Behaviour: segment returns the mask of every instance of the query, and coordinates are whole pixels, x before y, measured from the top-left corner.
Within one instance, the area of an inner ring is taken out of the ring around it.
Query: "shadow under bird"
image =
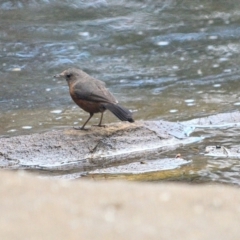
[[[85,122],[82,127],[74,128],[77,129],[83,130],[85,126],[95,113],[101,113],[100,123],[96,126],[102,126],[102,122],[103,116],[104,111],[107,110],[111,111],[114,115],[122,121],[126,121],[133,122],[132,114],[129,110],[124,107],[120,106],[115,98],[105,86],[104,82],[94,78],[89,75],[83,71],[79,69],[73,68],[69,68],[61,73],[54,76],[56,79],[61,77],[65,78],[68,84],[70,94],[74,102],[81,108],[90,114],[89,118]]]

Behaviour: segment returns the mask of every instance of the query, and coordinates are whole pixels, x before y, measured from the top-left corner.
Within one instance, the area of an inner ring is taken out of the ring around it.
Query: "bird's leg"
[[[105,127],[105,125],[102,125],[103,113],[105,112],[101,112],[101,114],[100,121],[98,125],[94,125],[92,126]]]
[[[86,130],[84,128],[85,126],[92,117],[94,114],[92,113],[91,112],[89,117],[83,125],[82,127],[74,127],[74,129],[79,130]]]
[[[102,126],[103,113],[102,111],[101,114],[100,121],[98,125],[100,127],[104,126],[103,124]]]

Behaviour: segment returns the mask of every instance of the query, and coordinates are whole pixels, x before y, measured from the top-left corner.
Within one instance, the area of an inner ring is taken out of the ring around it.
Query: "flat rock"
[[[240,157],[240,147],[232,147],[228,148],[223,146],[218,145],[220,146],[207,146],[205,150],[205,155],[208,156],[223,158],[232,158],[239,159]]]
[[[155,169],[157,171],[162,170],[158,161],[166,160],[168,156],[162,157],[163,153],[170,152],[183,145],[194,143],[203,139],[202,137],[189,137],[195,128],[226,128],[238,126],[240,121],[240,114],[237,110],[236,112],[220,114],[182,122],[152,121],[138,121],[132,124],[123,122],[110,124],[103,128],[93,126],[85,131],[80,131],[69,128],[23,136],[19,136],[8,138],[0,138],[0,168],[11,169],[24,169],[63,176],[71,176],[77,178],[83,173],[96,170],[125,165],[125,167],[120,167],[114,171],[120,171],[125,172],[128,167],[128,171],[150,172]],[[191,160],[178,159],[175,163],[176,168]],[[142,166],[136,162],[149,161],[144,170]],[[134,165],[126,165],[134,162]],[[157,160],[154,162],[150,161]]]
[[[107,167],[113,165],[133,162],[137,160],[146,159],[151,155],[151,159],[158,157],[162,152],[173,149],[182,144],[187,144],[201,139],[188,137],[189,133],[195,129],[192,127],[186,126],[180,123],[174,123],[162,121],[148,121],[150,122],[123,123],[111,124],[104,128],[92,127],[86,131],[80,131],[72,129],[61,130],[16,137],[0,139],[0,164],[2,168],[19,169],[31,169],[55,171],[70,171],[75,172],[91,170],[98,168]]]

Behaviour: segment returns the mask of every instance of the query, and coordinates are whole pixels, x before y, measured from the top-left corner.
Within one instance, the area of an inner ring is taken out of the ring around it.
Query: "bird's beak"
[[[54,78],[59,78],[64,77],[64,72],[62,72],[62,73],[54,75]]]

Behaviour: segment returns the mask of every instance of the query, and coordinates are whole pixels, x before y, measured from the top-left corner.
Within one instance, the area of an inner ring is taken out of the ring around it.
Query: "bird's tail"
[[[134,122],[134,119],[132,117],[132,112],[131,112],[127,109],[121,106],[116,104],[106,103],[104,104],[103,104],[105,108],[112,112],[114,115],[122,121],[125,121]]]

